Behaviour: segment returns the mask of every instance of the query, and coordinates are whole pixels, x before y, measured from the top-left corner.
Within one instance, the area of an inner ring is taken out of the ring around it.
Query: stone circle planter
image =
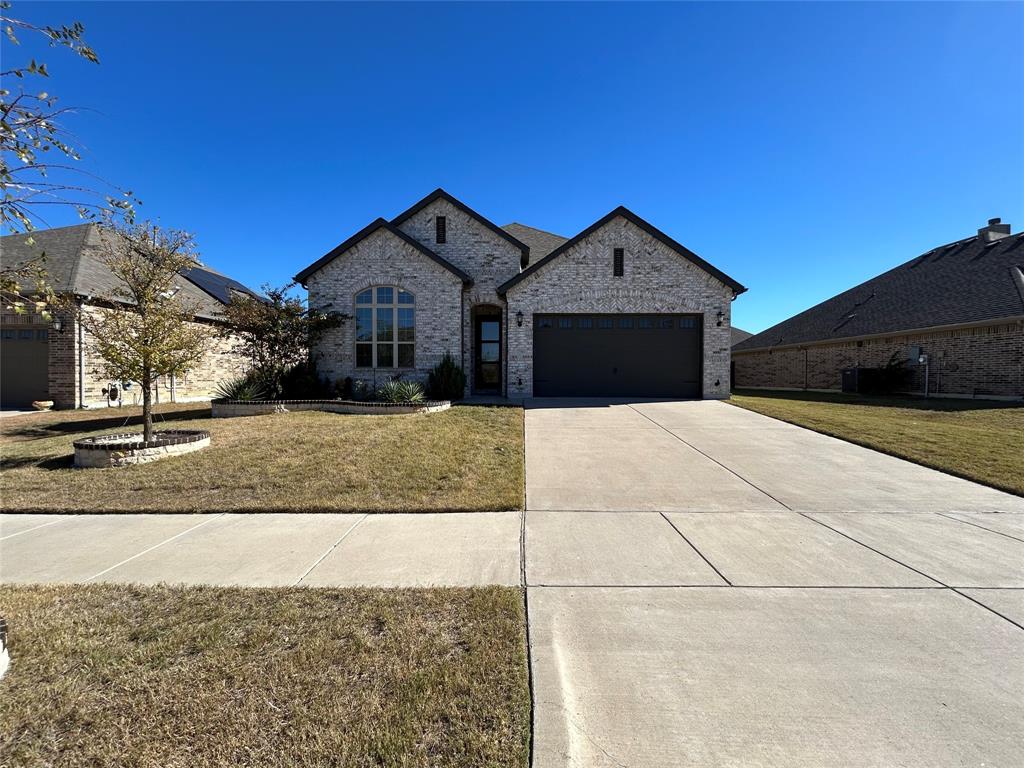
[[[329,400],[297,400],[259,401],[215,400],[211,404],[213,418],[262,415],[294,411],[313,410],[345,414],[384,415],[427,413],[439,412],[451,407],[450,401],[426,401],[419,403],[390,403],[367,401]]]
[[[117,467],[149,462],[172,456],[193,452],[207,447],[210,443],[210,433],[204,430],[166,430],[155,432],[153,441],[143,441],[141,433],[128,433],[104,435],[74,441],[75,458],[74,465],[80,468],[102,468]]]

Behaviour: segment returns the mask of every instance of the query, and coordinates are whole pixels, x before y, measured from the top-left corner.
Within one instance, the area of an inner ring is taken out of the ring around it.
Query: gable
[[[596,244],[602,240],[602,234],[613,226],[622,226],[636,234],[642,234],[649,242],[658,244],[661,249],[674,255],[680,262],[696,269],[732,291],[734,296],[746,291],[745,287],[627,209],[620,206],[563,244],[519,274],[499,287],[498,292],[503,294],[526,281],[534,280],[534,276],[549,270],[558,260],[574,255],[579,258],[580,254],[591,253],[593,259],[601,259],[610,271],[611,248],[622,246],[603,244],[599,246],[608,252],[592,253]],[[650,246],[634,249],[633,259],[642,258],[653,253]]]

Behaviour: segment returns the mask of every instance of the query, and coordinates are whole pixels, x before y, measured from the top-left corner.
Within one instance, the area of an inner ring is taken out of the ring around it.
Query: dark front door
[[[501,316],[478,316],[475,322],[475,356],[474,389],[479,392],[500,392],[502,371],[501,350]]]
[[[647,397],[695,398],[701,396],[702,343],[701,318],[696,315],[670,314],[631,314],[555,315],[534,315],[534,394],[538,396]]]

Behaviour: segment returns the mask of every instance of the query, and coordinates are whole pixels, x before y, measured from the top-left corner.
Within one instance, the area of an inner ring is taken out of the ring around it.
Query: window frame
[[[353,367],[358,370],[414,370],[416,366],[416,298],[412,291],[393,284],[376,284],[359,289],[353,296],[354,317],[353,354]],[[400,313],[403,309],[413,312],[411,325],[412,341],[400,340]],[[390,310],[390,320],[391,340],[378,340],[378,320],[381,310],[385,311]],[[359,340],[359,310],[368,310],[370,314],[370,340]],[[391,365],[382,365],[378,364],[378,356],[381,346],[391,346]],[[370,365],[360,365],[359,360],[360,347],[370,347]],[[400,365],[402,347],[411,348],[412,356],[411,365]],[[381,289],[389,289],[391,293],[391,302],[383,302],[379,300]],[[358,297],[370,290],[370,303],[360,303]],[[412,301],[401,301],[403,294],[410,297]]]

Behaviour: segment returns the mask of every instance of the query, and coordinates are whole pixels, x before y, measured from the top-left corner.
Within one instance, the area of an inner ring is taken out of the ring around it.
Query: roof
[[[732,325],[731,330],[731,345],[734,346],[739,343],[752,336],[753,334],[747,331]]]
[[[1020,233],[989,242],[975,236],[937,247],[861,284],[841,293],[742,342],[733,349],[738,351],[867,336],[941,326],[969,324],[1024,315],[1024,236]]]
[[[9,235],[0,238],[0,249],[4,263],[10,265],[22,264],[42,256],[49,283],[57,293],[70,293],[81,297],[111,300],[115,299],[119,282],[104,262],[104,247],[99,226],[91,222],[77,225]],[[240,283],[203,265],[182,272],[183,279],[179,282],[182,297],[197,307],[196,316],[207,319],[221,319],[222,308],[230,298],[230,290],[242,291],[253,296],[259,296]],[[26,242],[31,236],[32,244]]]
[[[516,238],[513,234],[498,226],[442,189],[438,188],[390,221],[397,226],[437,200],[444,200],[478,221],[493,232],[510,243],[521,251],[521,263],[525,266],[530,260],[530,249],[527,244]]]
[[[566,242],[568,238],[542,230],[517,223],[510,223],[501,228],[529,247],[529,258],[535,261],[541,259]]]
[[[392,223],[383,218],[379,218],[337,246],[322,257],[301,271],[294,277],[295,281],[304,285],[306,280],[312,275],[378,230],[384,229],[443,267],[462,280],[464,284],[472,284],[472,278],[466,273],[400,230]]]
[[[534,262],[519,274],[498,287],[497,292],[502,294],[532,274],[541,269],[590,235],[617,217],[624,218],[675,252],[732,288],[736,294],[746,291],[745,287],[658,229],[623,206],[619,206],[574,237],[564,242],[542,258]]]

